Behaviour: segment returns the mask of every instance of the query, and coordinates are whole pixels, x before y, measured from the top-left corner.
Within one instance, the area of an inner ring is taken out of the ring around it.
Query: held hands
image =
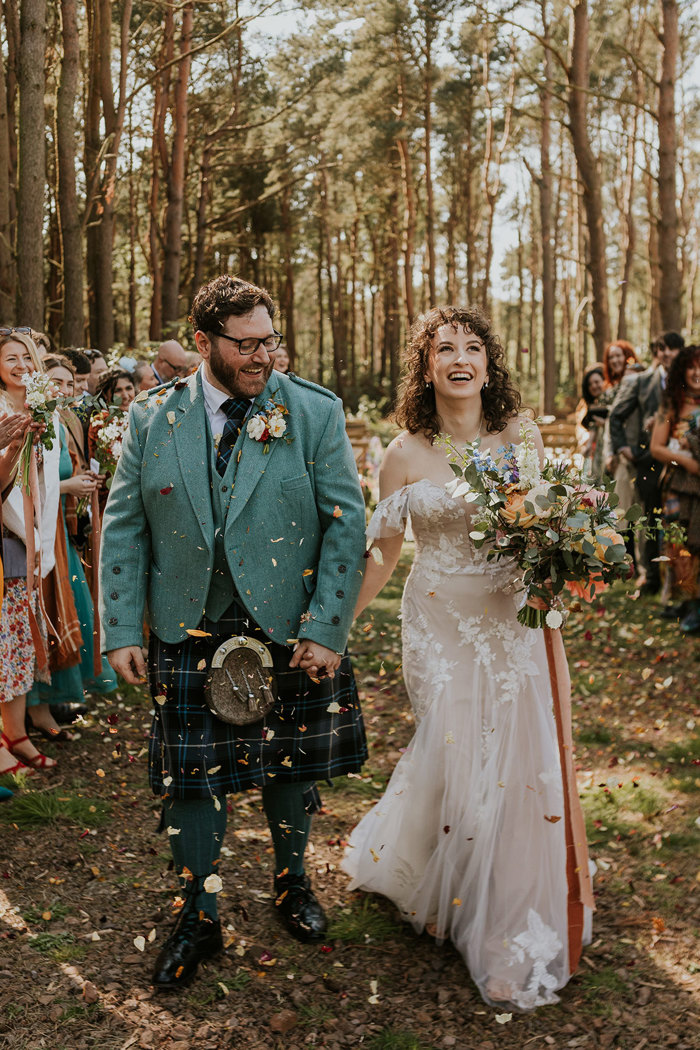
[[[310,640],[296,643],[290,664],[290,668],[298,667],[305,672],[312,678],[325,677],[334,678],[336,669],[341,665],[341,655],[315,642]]]
[[[106,655],[111,667],[128,683],[134,685],[142,684],[146,677],[146,667],[141,646],[127,646],[108,651]]]

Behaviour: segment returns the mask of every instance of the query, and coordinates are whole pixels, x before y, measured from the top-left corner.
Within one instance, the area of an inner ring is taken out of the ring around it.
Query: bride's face
[[[462,325],[455,328],[448,324],[437,329],[433,337],[428,368],[424,377],[426,382],[432,382],[436,396],[460,401],[479,396],[487,378],[488,357],[483,340]]]

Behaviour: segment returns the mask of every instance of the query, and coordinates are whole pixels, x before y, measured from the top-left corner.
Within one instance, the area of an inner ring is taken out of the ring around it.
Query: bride
[[[455,447],[476,440],[496,457],[503,446],[521,441],[521,426],[527,427],[542,459],[544,447],[537,427],[519,413],[521,397],[510,383],[501,347],[486,318],[476,309],[434,308],[413,326],[396,416],[405,430],[389,445],[380,471],[380,500],[369,526],[369,536],[384,560],[369,559],[356,611],[358,616],[382,589],[397,564],[409,515],[415,540],[416,558],[405,587],[402,606],[403,670],[417,728],[381,799],[353,831],[342,867],[353,878],[350,885],[390,897],[415,929],[454,942],[486,1002],[526,1010],[555,1001],[577,966],[582,943],[589,943],[592,897],[583,822],[572,769],[568,671],[559,633],[522,627],[516,620],[519,602],[513,565],[486,561],[486,551],[476,551],[469,540],[471,505],[451,497],[446,486],[454,477],[439,435],[448,435]]]

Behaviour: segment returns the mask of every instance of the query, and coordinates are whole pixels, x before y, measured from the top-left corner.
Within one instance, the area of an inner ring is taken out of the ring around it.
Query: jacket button
[[[112,572],[116,575],[120,574],[121,570],[122,569],[118,566],[114,566]]]
[[[338,625],[340,622],[340,617],[336,615],[337,616],[333,616],[331,621],[333,625]]]
[[[344,597],[346,593],[342,590],[337,590],[336,593],[336,597],[340,599]]]
[[[117,618],[113,617],[108,621],[111,626],[116,626],[118,622]]]
[[[344,574],[347,570],[345,565],[339,565],[338,568],[338,572],[342,574]]]
[[[118,600],[119,596],[118,592],[114,591],[110,595],[111,600],[115,600],[114,601]]]
[[[224,485],[221,486],[221,491],[224,493],[228,491],[228,486]]]

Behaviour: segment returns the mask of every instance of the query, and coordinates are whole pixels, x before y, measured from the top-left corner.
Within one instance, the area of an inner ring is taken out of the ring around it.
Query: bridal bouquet
[[[90,446],[94,448],[94,457],[100,465],[100,472],[107,475],[107,488],[109,486],[118,461],[121,455],[123,440],[129,425],[129,414],[117,406],[111,406],[94,413],[90,423]]]
[[[622,523],[615,512],[618,496],[602,488],[593,489],[567,464],[545,461],[542,468],[530,434],[523,427],[521,444],[501,448],[497,459],[480,451],[479,441],[468,444],[462,452],[447,442],[451,465],[456,477],[446,486],[453,496],[477,505],[471,537],[477,550],[488,544],[487,560],[512,558],[519,568],[526,601],[540,598],[541,609],[525,604],[518,614],[519,622],[530,627],[560,627],[563,621],[561,595],[565,588],[572,594],[590,601],[615,578],[627,578],[629,560],[620,530],[639,518],[642,510],[634,505]]]
[[[41,444],[47,449],[52,449],[56,435],[53,419],[54,412],[65,404],[66,400],[57,390],[49,376],[39,371],[24,374],[22,378],[25,388],[25,404],[33,422],[43,425],[44,429],[41,435]],[[30,491],[30,472],[34,449],[35,431],[29,429],[26,434],[20,454],[17,472],[16,484],[28,492]]]

